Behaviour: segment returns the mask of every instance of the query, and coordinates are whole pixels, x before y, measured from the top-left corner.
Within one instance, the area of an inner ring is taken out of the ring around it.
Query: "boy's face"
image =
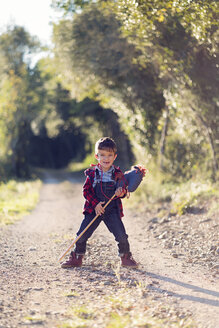
[[[117,156],[117,154],[116,154],[112,151],[105,150],[101,150],[99,149],[97,154],[95,154],[95,158],[97,159],[103,170],[104,171],[108,171],[112,165]]]

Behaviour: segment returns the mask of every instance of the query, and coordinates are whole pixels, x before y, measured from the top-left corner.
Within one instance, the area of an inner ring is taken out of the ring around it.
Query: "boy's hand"
[[[117,197],[123,197],[126,193],[126,191],[121,187],[120,187],[116,189],[115,194]]]
[[[105,210],[102,206],[102,204],[106,203],[102,201],[100,202],[96,205],[95,210],[96,215],[100,215],[104,214]]]

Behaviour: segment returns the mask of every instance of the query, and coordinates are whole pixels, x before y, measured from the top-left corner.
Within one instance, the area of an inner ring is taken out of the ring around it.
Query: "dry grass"
[[[39,197],[39,191],[41,184],[40,180],[24,182],[19,182],[14,180],[10,180],[9,182],[0,184],[0,225],[4,225],[13,224],[17,220],[30,212],[36,205],[38,201]]]

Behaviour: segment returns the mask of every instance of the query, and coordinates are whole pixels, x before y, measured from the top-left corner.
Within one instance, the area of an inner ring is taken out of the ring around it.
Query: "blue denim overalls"
[[[120,256],[129,253],[130,249],[128,240],[128,236],[126,233],[125,228],[119,214],[119,210],[117,201],[115,198],[105,209],[105,213],[97,218],[93,223],[77,242],[76,246],[74,251],[78,254],[83,255],[86,251],[86,243],[96,229],[99,225],[102,220],[107,227],[109,231],[113,234],[118,244],[118,251]],[[115,186],[115,180],[114,173],[112,173],[112,181],[108,182],[102,182],[100,175],[98,170],[96,170],[96,184],[94,187],[95,193],[98,199],[106,202],[114,195],[116,187]],[[79,230],[76,235],[79,235],[96,215],[95,210],[91,213],[86,213]]]

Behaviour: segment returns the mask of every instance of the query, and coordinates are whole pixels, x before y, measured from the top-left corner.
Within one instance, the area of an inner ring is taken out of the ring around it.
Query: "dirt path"
[[[88,304],[101,310],[107,296],[120,295],[129,295],[139,308],[145,308],[145,315],[162,318],[177,316],[181,318],[192,317],[194,327],[213,328],[219,328],[219,285],[215,275],[205,268],[196,266],[181,259],[171,256],[170,251],[161,247],[148,228],[152,219],[149,215],[139,216],[126,210],[124,220],[134,257],[142,264],[138,270],[129,270],[119,267],[116,244],[104,225],[100,226],[90,241],[83,268],[65,270],[61,269],[57,259],[68,246],[77,231],[82,218],[81,212],[83,201],[81,193],[82,182],[62,172],[47,172],[41,192],[40,202],[33,213],[14,225],[0,230],[0,328],[35,327],[36,325],[47,328],[64,327],[64,322],[71,319],[73,314],[68,311],[72,306]],[[95,323],[92,327],[107,327],[104,323],[105,308],[95,319]],[[146,327],[134,323],[126,327]],[[91,327],[84,325],[75,325],[75,327]],[[126,311],[132,311],[130,306]],[[181,327],[187,327],[181,322]],[[164,327],[178,327],[173,325]]]

